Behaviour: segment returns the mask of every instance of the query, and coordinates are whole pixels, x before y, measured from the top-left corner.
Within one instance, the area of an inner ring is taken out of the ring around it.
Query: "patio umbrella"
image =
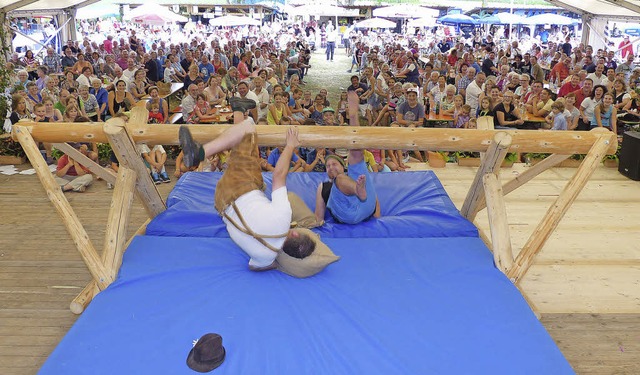
[[[544,13],[525,18],[522,20],[523,24],[530,25],[542,25],[546,24],[561,25],[568,25],[577,24],[581,22],[579,19],[575,19],[560,15],[551,13]]]
[[[78,8],[76,14],[75,19],[81,19],[106,18],[119,15],[119,5],[115,4],[110,0],[103,0],[96,3]]]
[[[304,5],[290,9],[289,9],[288,13],[294,15],[306,15],[318,17],[324,16],[333,17],[341,16],[346,17],[355,17],[359,16],[359,9],[348,9],[340,7],[328,5]]]
[[[476,20],[469,16],[462,14],[449,14],[444,16],[437,19],[437,22],[446,25],[452,26],[456,26],[461,24],[470,25],[475,25],[479,23]]]
[[[416,5],[406,4],[399,4],[401,5],[396,5],[379,8],[373,10],[373,17],[398,18],[405,18],[428,17],[436,17],[439,15],[439,11],[434,9],[424,7]]]
[[[409,20],[407,24],[407,27],[412,28],[421,27],[419,28],[426,27],[433,27],[436,23],[436,19],[433,17],[422,17],[424,18],[412,19],[414,20]]]
[[[502,12],[492,15],[498,19],[500,24],[508,24],[517,25],[524,24],[524,20],[525,18],[519,15],[511,13],[505,12]]]
[[[396,27],[396,23],[391,21],[386,20],[381,18],[374,18],[367,19],[356,23],[354,25],[355,28],[383,28],[383,29]]]
[[[187,22],[188,18],[172,12],[168,8],[155,4],[144,4],[129,12],[128,14],[124,16],[124,19],[139,23],[158,25],[174,22]]]
[[[242,16],[238,16],[226,15],[228,16],[223,16],[212,19],[209,21],[209,25],[214,26],[240,26],[250,25],[261,26],[261,21],[250,17]]]

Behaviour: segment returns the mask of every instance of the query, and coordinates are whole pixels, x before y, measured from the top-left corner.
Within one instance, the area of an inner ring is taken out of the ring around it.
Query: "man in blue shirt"
[[[199,65],[199,71],[202,78],[205,83],[207,84],[210,76],[215,73],[215,69],[213,65],[209,62],[209,60],[207,56],[203,54],[202,59],[201,57],[201,62]]]

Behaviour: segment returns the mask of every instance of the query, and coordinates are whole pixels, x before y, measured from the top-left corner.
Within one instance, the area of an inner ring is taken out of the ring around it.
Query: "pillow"
[[[316,246],[313,252],[305,258],[301,259],[290,256],[281,250],[276,258],[277,266],[279,270],[294,277],[303,278],[312,276],[322,271],[325,267],[334,262],[338,261],[340,257],[335,255],[320,239],[319,235],[308,229],[302,228],[296,228],[296,230],[311,237],[316,242]]]
[[[318,223],[316,219],[315,215],[300,197],[296,194],[292,192],[288,192],[288,197],[292,210],[292,223],[294,222],[298,225],[293,225],[296,226],[306,228],[314,228],[319,226],[323,224],[323,222]]]

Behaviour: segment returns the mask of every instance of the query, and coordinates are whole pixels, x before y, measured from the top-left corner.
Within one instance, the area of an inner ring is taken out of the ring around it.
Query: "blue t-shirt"
[[[200,65],[199,63],[199,69],[200,73],[202,73],[204,77],[203,78],[204,82],[207,83],[209,79],[210,75],[214,74],[215,70],[214,66],[210,63],[205,64],[201,63]]]
[[[555,115],[554,120],[554,124],[551,130],[567,130],[567,122],[563,112],[562,114],[562,112]]]
[[[274,148],[276,149],[273,149],[268,158],[267,161],[271,166],[275,167],[278,161],[281,154],[279,148]],[[297,162],[299,158],[298,157],[294,152],[292,155],[292,162]]]

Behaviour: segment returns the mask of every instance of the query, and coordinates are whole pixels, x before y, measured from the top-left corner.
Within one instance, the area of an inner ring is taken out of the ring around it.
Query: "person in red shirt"
[[[569,67],[571,60],[570,56],[565,58],[556,63],[552,69],[550,73],[550,81],[555,82],[556,85],[561,85],[563,81],[567,78],[570,73]]]
[[[559,97],[563,97],[567,94],[571,92],[573,92],[580,89],[580,77],[576,74],[571,76],[571,80],[560,87],[560,89],[557,96]]]
[[[633,46],[630,41],[628,35],[625,35],[623,39],[620,43],[618,47],[621,51],[622,60],[623,59],[625,59],[628,54],[633,54]]]
[[[90,170],[65,154],[59,159],[54,177],[57,183],[60,185],[63,192],[71,191],[78,192],[84,192],[87,187],[91,185],[93,181],[93,177]],[[86,156],[88,152],[88,146],[85,144],[78,144],[73,146]]]
[[[591,96],[593,88],[593,82],[590,78],[586,78],[582,88],[579,89],[572,92],[576,95],[576,101],[575,106],[576,108],[580,108],[582,101],[586,98]]]

